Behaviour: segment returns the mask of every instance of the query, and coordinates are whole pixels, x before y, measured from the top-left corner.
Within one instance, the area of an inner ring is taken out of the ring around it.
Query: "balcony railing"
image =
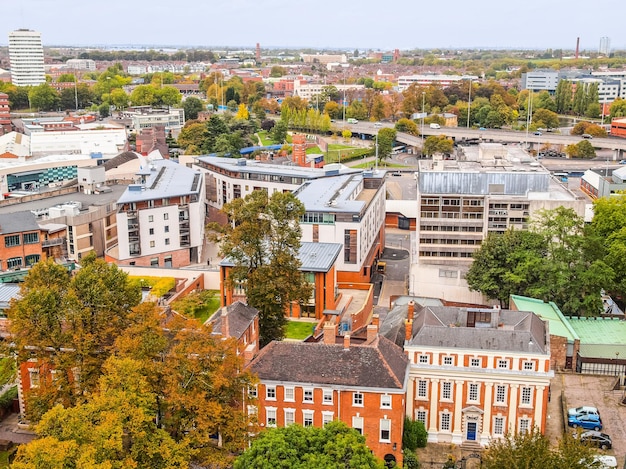
[[[55,246],[62,245],[66,243],[66,239],[65,237],[61,237],[59,238],[55,238],[44,240],[42,242],[42,247],[50,247]]]

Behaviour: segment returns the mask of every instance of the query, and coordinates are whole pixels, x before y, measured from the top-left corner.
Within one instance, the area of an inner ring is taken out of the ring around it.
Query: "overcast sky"
[[[574,49],[579,36],[581,50],[597,51],[601,36],[610,37],[612,49],[626,49],[626,29],[623,24],[626,7],[624,0],[605,0],[599,3],[580,0],[530,0],[526,1],[460,0],[222,0],[1,0],[0,5],[0,22],[6,31],[0,35],[0,45],[8,45],[8,32],[21,28],[40,31],[45,46],[65,45],[188,46],[253,48],[257,42],[266,47],[359,49],[472,48]]]

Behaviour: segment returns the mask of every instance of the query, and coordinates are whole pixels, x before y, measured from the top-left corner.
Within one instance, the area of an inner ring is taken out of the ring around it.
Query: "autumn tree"
[[[20,469],[80,467],[165,469],[188,468],[192,452],[185,441],[177,442],[165,431],[155,424],[155,398],[137,362],[130,359],[111,358],[105,363],[98,392],[85,403],[69,408],[58,405],[46,413],[34,430],[39,438],[26,445],[20,446],[13,467]]]
[[[378,132],[377,137],[378,153],[378,157],[380,161],[381,161],[390,157],[392,153],[394,143],[397,135],[397,130],[390,128],[381,128]]]
[[[52,405],[59,403],[68,406],[82,401],[85,396],[96,388],[103,364],[110,354],[115,338],[128,326],[128,312],[141,301],[141,291],[129,283],[126,274],[114,265],[97,259],[93,253],[82,258],[80,269],[71,278],[66,269],[51,260],[37,263],[29,272],[20,290],[20,298],[12,303],[8,311],[8,316],[11,320],[11,331],[19,364],[34,357],[41,371],[56,370],[54,383],[42,380],[42,385],[26,393],[30,419],[37,421]]]
[[[453,149],[453,141],[448,137],[444,135],[433,135],[426,138],[422,152],[424,155],[443,154],[450,154]]]
[[[33,87],[28,92],[28,96],[31,107],[40,110],[47,111],[55,109],[58,104],[60,99],[58,94],[47,82]]]
[[[536,429],[530,432],[514,434],[507,434],[504,438],[493,440],[482,454],[482,468],[487,469],[542,469],[546,468],[557,469],[585,469],[591,467],[595,467],[592,462],[596,450],[582,443],[567,433],[563,437],[555,449],[548,438]]]
[[[292,425],[282,428],[277,428],[265,430],[253,442],[250,448],[237,458],[234,465],[234,469],[244,469],[253,468],[257,469],[294,468],[338,468],[381,469],[385,467],[382,461],[376,459],[365,443],[365,437],[338,420],[326,424],[323,428]]]
[[[412,135],[419,135],[419,130],[417,124],[413,120],[405,118],[401,118],[395,125],[395,129],[399,132],[403,132]]]
[[[299,221],[305,212],[303,204],[291,193],[274,192],[270,198],[265,191],[254,191],[243,199],[236,199],[224,206],[222,210],[228,217],[230,223],[225,226],[211,225],[218,233],[217,239],[220,244],[220,252],[233,264],[228,279],[229,286],[242,285],[245,289],[248,304],[259,310],[261,344],[264,345],[273,340],[283,339],[286,322],[285,313],[291,303],[303,303],[309,300],[311,289],[300,271],[301,262],[298,257],[300,246],[301,231]]]

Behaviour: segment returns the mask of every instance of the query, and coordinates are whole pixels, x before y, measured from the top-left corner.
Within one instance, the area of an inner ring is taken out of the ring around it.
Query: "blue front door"
[[[467,425],[467,440],[471,441],[475,441],[476,439],[476,434],[477,424],[474,422],[468,422]]]

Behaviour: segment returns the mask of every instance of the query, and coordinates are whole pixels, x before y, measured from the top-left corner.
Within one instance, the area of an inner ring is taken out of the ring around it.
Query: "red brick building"
[[[258,310],[238,301],[230,305],[220,308],[207,320],[207,324],[212,325],[212,333],[220,336],[224,338],[233,338],[237,340],[237,355],[243,355],[244,363],[246,366],[259,351],[259,319]]]
[[[35,215],[30,212],[18,212],[9,214],[0,214],[0,270],[13,270],[23,268],[34,264],[44,257],[42,247],[42,234],[39,225],[37,224]]]
[[[331,243],[316,243],[304,242],[301,246],[298,256],[301,262],[301,271],[313,288],[310,300],[305,305],[291,304],[285,314],[290,317],[307,317],[322,320],[325,310],[332,310],[336,308],[338,299],[336,270],[335,265],[342,248],[341,244]],[[239,301],[246,301],[245,288],[230,288],[228,278],[234,265],[227,257],[220,264],[220,279],[221,305],[226,306]]]
[[[258,407],[249,406],[249,412],[258,412],[259,428],[282,427],[294,424],[320,427],[333,420],[340,420],[364,435],[368,446],[378,458],[388,461],[396,461],[402,467],[402,439],[405,410],[405,398],[408,380],[408,361],[401,348],[379,335],[377,326],[369,326],[366,342],[360,345],[351,342],[350,336],[336,337],[336,327],[328,323],[324,328],[324,341],[317,343],[291,342],[271,342],[251,363],[247,368],[258,376],[260,383],[250,394],[257,399]]]

